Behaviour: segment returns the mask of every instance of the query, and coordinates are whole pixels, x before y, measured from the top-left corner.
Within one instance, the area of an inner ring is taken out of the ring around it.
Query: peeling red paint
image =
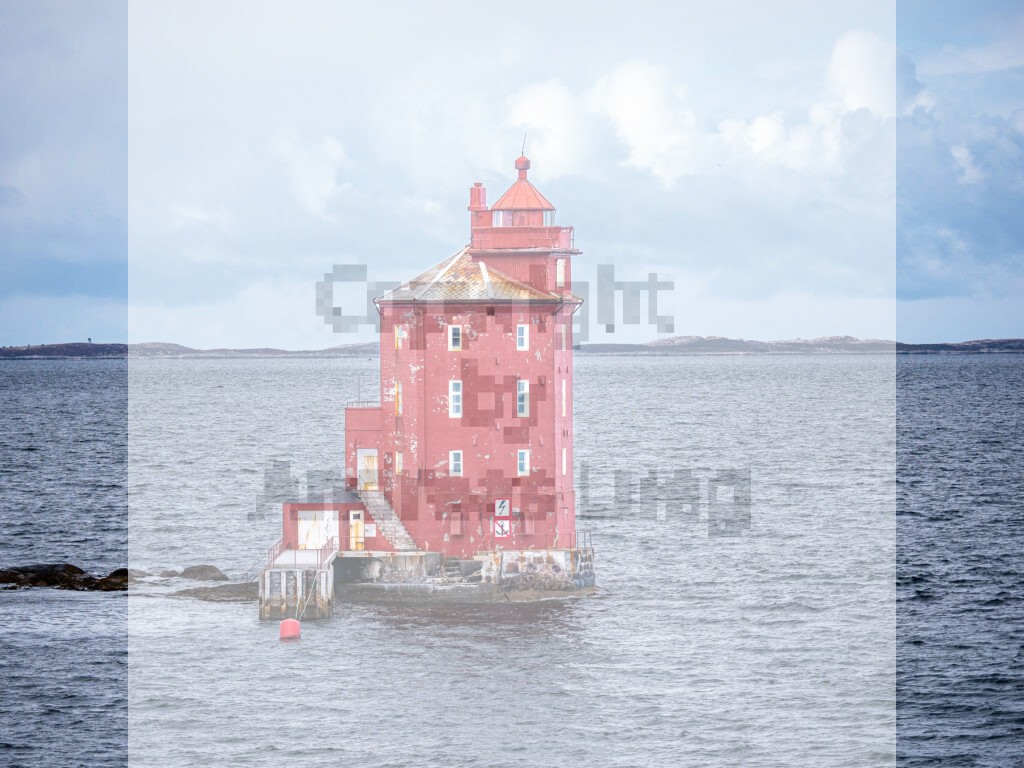
[[[553,207],[525,178],[530,161],[520,157],[515,164],[520,176],[500,202],[508,221],[496,222],[481,184],[471,188],[471,244],[377,302],[380,315],[381,406],[346,409],[346,476],[352,489],[360,486],[359,451],[377,450],[377,484],[420,549],[467,557],[495,547],[521,549],[571,546],[575,525],[575,494],[573,481],[572,354],[572,315],[580,302],[571,292],[572,228],[551,226]],[[494,501],[511,498],[511,534],[494,539]],[[521,473],[519,451],[528,451],[528,474]],[[452,460],[460,459],[462,476],[452,474]],[[517,397],[524,391],[526,408],[520,412]]]

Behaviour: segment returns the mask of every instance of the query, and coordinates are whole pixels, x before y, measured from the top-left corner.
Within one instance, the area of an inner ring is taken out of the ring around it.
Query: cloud
[[[930,97],[925,91],[923,84],[918,81],[914,64],[907,56],[899,52],[894,44],[873,33],[862,30],[853,30],[840,37],[833,48],[826,76],[829,88],[846,113],[865,108],[883,118],[892,117],[918,105],[930,104]]]
[[[950,153],[956,163],[958,171],[958,181],[963,184],[974,184],[980,182],[984,177],[984,175],[975,163],[973,156],[969,148],[962,145],[954,145],[950,147]]]
[[[685,107],[685,89],[673,84],[668,70],[641,59],[622,64],[596,82],[588,94],[587,101],[592,109],[610,121],[618,137],[628,149],[627,165],[650,172],[669,186],[680,177],[707,167],[707,159],[701,156],[699,148],[702,138],[695,113]]]
[[[1003,72],[1024,66],[1024,15],[1019,14],[1013,18],[1001,18],[995,23],[991,23],[986,31],[988,39],[972,45],[945,43],[936,50],[927,52],[922,58],[921,69],[929,76],[957,74],[981,74]],[[982,7],[979,17],[987,16]]]
[[[332,218],[329,209],[340,196],[352,189],[352,184],[340,180],[340,173],[348,158],[342,143],[332,136],[325,136],[318,141],[304,142],[294,137],[283,138],[279,145],[280,155],[285,165],[291,191],[298,203],[307,211],[326,220]]]
[[[520,88],[506,99],[506,124],[526,131],[526,151],[531,160],[542,168],[546,179],[555,180],[567,174],[587,173],[596,161],[594,154],[594,139],[588,127],[588,117],[581,99],[573,93],[558,79],[550,79]]]

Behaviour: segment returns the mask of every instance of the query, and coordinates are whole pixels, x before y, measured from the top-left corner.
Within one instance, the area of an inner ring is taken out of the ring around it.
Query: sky
[[[369,281],[405,281],[452,254],[468,241],[468,188],[482,181],[492,202],[511,184],[525,133],[531,179],[557,208],[558,224],[575,226],[574,279],[596,287],[597,266],[611,264],[619,281],[642,281],[652,272],[674,286],[658,295],[658,314],[673,316],[673,334],[773,339],[843,335],[917,342],[1024,336],[1024,7],[1010,2],[811,3],[523,2],[511,7],[472,3],[61,3],[9,0],[0,9],[0,345],[72,341],[168,341],[199,347],[317,348],[371,339],[372,327],[336,334],[315,312],[316,283],[337,265],[365,264]],[[645,341],[665,336],[646,323],[624,324],[621,312],[612,334],[593,326],[590,341]],[[334,295],[345,310],[362,300],[358,285]]]

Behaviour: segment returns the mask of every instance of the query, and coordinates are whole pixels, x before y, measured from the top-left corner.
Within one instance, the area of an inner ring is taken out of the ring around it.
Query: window
[[[566,418],[567,412],[567,379],[563,378],[561,382],[561,416]]]
[[[461,450],[449,451],[449,474],[453,477],[461,477],[463,473],[463,455]]]
[[[510,226],[513,224],[512,219],[512,211],[492,211],[493,216],[492,221],[492,225],[495,227]]]
[[[398,350],[402,349],[402,341],[404,333],[403,327],[397,324],[394,328],[394,348]]]
[[[529,416],[529,379],[519,379],[515,385],[516,392],[515,405],[515,416]]]
[[[459,380],[453,380],[449,382],[449,417],[462,417],[462,382]]]
[[[395,415],[402,415],[403,410],[402,397],[402,383],[396,380],[394,387],[395,409]]]
[[[543,218],[543,226],[555,226],[555,213],[554,209],[549,211],[544,211]]]
[[[516,395],[515,400],[515,416],[529,416],[529,380],[525,379],[519,379],[515,384]]]
[[[448,349],[452,351],[457,351],[462,349],[462,334],[460,325],[448,325]]]
[[[563,257],[556,260],[556,288],[564,288],[566,280],[566,261]]]
[[[517,472],[518,476],[528,476],[530,472],[530,452],[527,448],[518,450],[517,463]]]
[[[563,476],[567,474],[567,448],[563,446],[562,451],[562,472]]]
[[[403,452],[395,452],[395,473],[398,474],[402,473],[404,469],[403,462]]]
[[[529,348],[529,325],[525,324],[518,324],[516,330],[516,347],[518,351],[527,351]]]
[[[458,536],[463,534],[463,524],[461,504],[457,503],[452,503],[450,511],[450,529],[451,535]]]

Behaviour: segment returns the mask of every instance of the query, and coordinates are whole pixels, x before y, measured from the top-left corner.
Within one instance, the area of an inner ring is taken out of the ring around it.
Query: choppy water
[[[577,372],[578,461],[590,481],[582,491],[599,556],[601,597],[572,604],[451,608],[360,607],[307,629],[301,645],[280,646],[275,625],[258,623],[254,607],[209,605],[140,597],[131,599],[131,758],[136,765],[206,765],[213,749],[225,763],[271,766],[288,757],[315,764],[335,760],[363,766],[433,765],[478,766],[571,762],[590,766],[713,765],[864,765],[891,762],[895,747],[895,461],[894,362],[891,358],[689,359],[580,359]],[[252,510],[273,507],[262,500],[263,470],[271,459],[290,461],[295,478],[340,466],[343,403],[374,385],[375,361],[133,362],[131,368],[131,563],[150,570],[207,561],[237,572],[280,534],[277,512],[250,519]],[[737,537],[708,537],[705,476],[717,470],[747,470],[753,482],[750,530]],[[688,510],[670,501],[661,512],[646,478],[648,470],[689,471],[698,491]]]
[[[1024,519],[1024,357],[996,355],[983,357],[924,357],[902,360],[899,369],[899,559],[898,563],[899,731],[901,750],[910,765],[1024,766]]]
[[[127,562],[127,363],[122,360],[88,361],[0,361],[0,566],[40,562],[69,561],[95,573],[105,573]],[[50,590],[0,591],[0,766],[123,766],[127,747],[127,599],[123,594],[73,593]]]
[[[39,616],[95,616],[108,628],[127,612],[130,677],[127,742],[116,724],[104,733],[66,727],[62,745],[107,745],[107,760],[82,758],[82,764],[204,765],[352,764],[362,766],[496,766],[574,762],[590,766],[850,766],[912,764],[1012,765],[1021,758],[1014,736],[1014,694],[1021,684],[1019,610],[1011,585],[1019,576],[1019,535],[1012,500],[1019,489],[1020,359],[831,357],[777,358],[578,358],[577,363],[577,476],[585,508],[579,527],[592,529],[599,556],[600,597],[576,602],[521,606],[343,608],[329,623],[306,623],[301,644],[278,644],[275,624],[258,622],[254,606],[211,604],[136,594],[130,597],[43,592],[0,593],[2,659],[17,673],[19,697],[0,697],[0,720],[65,726],[83,713],[22,712],[34,678],[41,692],[57,657],[124,659],[116,632],[91,639],[60,618],[38,629],[57,638],[47,654],[29,654],[32,640],[9,629]],[[374,391],[377,360],[132,361],[130,365],[130,565],[154,570],[210,561],[237,575],[279,534],[279,519],[264,489],[264,474],[274,460],[288,461],[295,493],[303,493],[308,474],[340,467],[344,403]],[[730,470],[751,476],[750,528],[735,536],[708,535],[710,476]],[[27,728],[4,732],[0,762],[67,765]],[[10,557],[10,521],[33,530],[4,483],[3,561],[74,558],[55,546],[52,556]],[[123,664],[80,686],[86,712],[110,691],[125,692]],[[999,570],[992,596],[981,583],[947,578],[949,562]],[[941,436],[934,451],[916,444],[942,429],[941,412],[956,412],[956,431]],[[0,368],[4,391],[17,387],[32,368]],[[4,447],[20,444],[7,408],[0,427]],[[914,579],[924,576],[940,598],[916,597]],[[952,476],[957,488],[958,516],[945,511]],[[110,470],[114,454],[103,453],[96,464]],[[897,380],[901,431],[897,455]],[[49,362],[52,371],[83,365]]]

